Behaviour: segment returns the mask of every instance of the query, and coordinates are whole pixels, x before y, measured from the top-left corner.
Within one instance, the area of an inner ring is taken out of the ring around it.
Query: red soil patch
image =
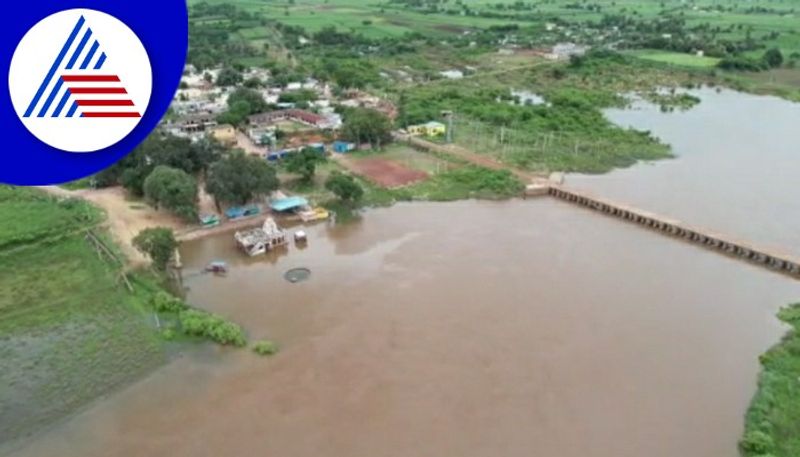
[[[348,166],[356,173],[383,187],[390,188],[399,187],[427,179],[428,174],[423,171],[412,169],[393,161],[379,158],[367,158],[365,159],[349,161]]]

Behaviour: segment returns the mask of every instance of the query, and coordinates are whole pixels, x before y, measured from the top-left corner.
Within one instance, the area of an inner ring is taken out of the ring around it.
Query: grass
[[[136,286],[137,293],[131,295],[118,281],[116,268],[101,259],[81,234],[69,234],[69,230],[85,225],[87,210],[92,222],[100,221],[100,213],[79,205],[69,206],[29,189],[1,189],[6,198],[12,193],[19,197],[12,206],[6,199],[0,205],[0,211],[16,216],[0,218],[0,232],[5,240],[14,239],[13,248],[0,249],[0,344],[0,436],[0,442],[25,436],[66,415],[96,398],[111,391],[164,362],[166,356],[145,305],[149,298],[148,289]],[[24,244],[19,235],[27,227],[40,237],[27,237]],[[60,231],[64,236],[42,240],[41,236]],[[138,284],[148,283],[148,278],[133,279]]]
[[[102,218],[102,213],[94,207],[85,202],[78,200],[60,200],[35,190],[27,188],[0,185],[0,249],[42,240],[54,236],[64,236],[83,228],[92,226],[100,222]]]
[[[751,404],[746,416],[745,432],[739,446],[744,457],[795,457],[800,455],[800,304],[795,304],[781,310],[778,317],[792,327],[781,342],[761,356],[762,371],[759,377],[758,390]]]
[[[717,65],[720,59],[712,57],[699,56],[691,54],[654,50],[638,50],[630,53],[630,54],[642,59],[679,66],[698,68],[711,68]]]

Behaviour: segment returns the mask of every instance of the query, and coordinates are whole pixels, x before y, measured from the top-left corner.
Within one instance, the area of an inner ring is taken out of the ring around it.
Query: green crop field
[[[33,190],[0,186],[0,246],[10,246],[0,251],[0,345],[0,443],[30,434],[116,387],[126,383],[164,360],[159,338],[141,307],[144,297],[131,294],[118,282],[116,268],[100,258],[78,229],[93,225],[102,219],[102,214],[84,203],[59,201]]]

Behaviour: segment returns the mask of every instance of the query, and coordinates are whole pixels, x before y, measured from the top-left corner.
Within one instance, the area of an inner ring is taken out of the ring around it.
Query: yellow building
[[[407,131],[412,135],[434,136],[438,136],[446,134],[446,125],[442,123],[434,121],[432,121],[424,124],[412,125],[407,127]]]
[[[225,145],[232,145],[236,144],[236,131],[234,127],[227,124],[215,126],[210,129],[211,136],[221,143]]]

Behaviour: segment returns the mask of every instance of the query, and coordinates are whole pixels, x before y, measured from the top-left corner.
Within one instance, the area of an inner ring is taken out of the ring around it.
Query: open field
[[[393,160],[377,157],[369,157],[353,160],[344,159],[341,161],[348,169],[382,187],[389,188],[395,188],[424,180],[429,176],[426,172],[410,168]]]
[[[711,57],[707,57],[675,52],[652,50],[638,50],[630,53],[630,54],[643,59],[680,66],[703,68],[709,68],[713,67],[718,63],[720,59]]]
[[[142,309],[148,295],[144,288],[137,286],[137,294],[130,294],[117,279],[117,266],[101,258],[81,233],[70,234],[68,228],[63,237],[30,239],[0,251],[0,344],[0,435],[0,443],[30,434],[119,386],[127,383],[161,363],[164,355],[152,322]],[[26,205],[28,210],[0,219],[0,233],[13,235],[12,224],[31,227],[43,235],[60,229],[66,221],[81,220],[92,208],[82,201],[66,208],[62,202],[30,189],[13,189],[3,186],[0,190],[3,194],[16,193],[18,203]],[[92,221],[101,219],[100,213],[95,209]],[[11,210],[8,205],[0,204],[0,212]]]

